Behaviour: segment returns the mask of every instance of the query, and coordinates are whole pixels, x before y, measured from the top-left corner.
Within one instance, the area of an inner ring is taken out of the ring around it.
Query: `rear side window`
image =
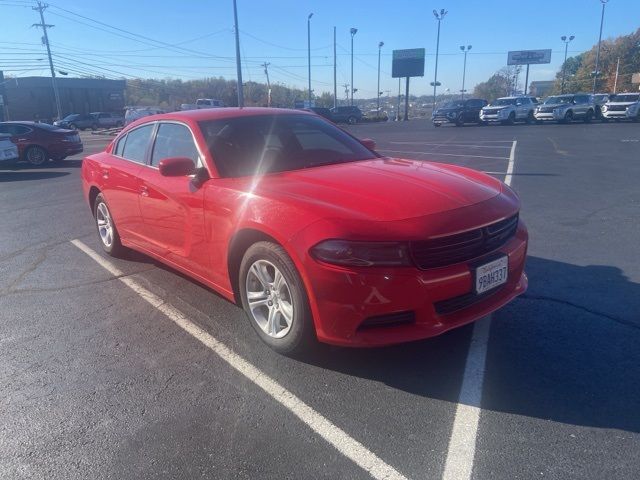
[[[123,150],[122,157],[135,162],[143,164],[145,161],[146,152],[148,147],[154,125],[146,125],[130,131],[127,135]]]
[[[184,157],[192,159],[194,164],[198,164],[199,155],[190,130],[184,125],[172,123],[161,123],[158,128],[151,161],[151,165],[157,166],[162,159],[174,157]]]
[[[118,141],[113,151],[116,156],[118,156],[122,157],[123,155],[124,146],[126,141],[126,135],[121,138]]]

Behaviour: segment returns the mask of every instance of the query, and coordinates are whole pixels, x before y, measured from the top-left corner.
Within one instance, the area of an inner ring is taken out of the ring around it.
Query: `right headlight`
[[[355,241],[336,239],[332,239],[323,241],[311,248],[310,253],[317,260],[331,264],[346,266],[372,267],[379,266],[407,266],[411,265],[407,244],[400,242],[377,242]]]
[[[607,105],[603,105],[601,108],[601,111],[606,112],[608,110],[608,106]]]

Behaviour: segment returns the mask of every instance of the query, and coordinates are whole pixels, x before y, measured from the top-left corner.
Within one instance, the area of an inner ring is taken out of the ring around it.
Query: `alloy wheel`
[[[38,147],[31,147],[27,152],[27,160],[30,164],[35,166],[39,166],[45,163],[47,159],[46,152],[42,148]]]
[[[113,243],[114,235],[113,225],[109,211],[105,203],[100,202],[96,209],[96,220],[99,234],[102,242],[107,248],[111,247]]]
[[[273,338],[279,339],[287,335],[292,327],[294,315],[293,299],[288,283],[278,268],[272,263],[266,260],[257,260],[251,266],[248,271],[245,284],[247,301],[252,318],[264,333]]]

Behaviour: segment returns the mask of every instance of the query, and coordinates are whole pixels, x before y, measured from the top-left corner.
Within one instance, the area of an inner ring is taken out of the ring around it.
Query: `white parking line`
[[[460,154],[455,154],[439,152],[435,151],[435,152],[409,151],[403,151],[383,149],[379,149],[379,151],[384,152],[407,154],[433,155],[445,156],[464,157],[476,158],[493,159],[508,160],[510,157],[485,156],[478,155]]]
[[[443,474],[443,480],[469,480],[472,474],[480,414],[486,358],[490,330],[491,316],[475,323],[465,365],[465,370],[459,396]],[[513,141],[511,148],[505,183],[511,185],[515,159],[515,150],[517,141]]]
[[[499,148],[503,148],[507,149],[512,147],[509,145],[481,145],[475,144],[453,143],[440,143],[418,142],[394,141],[387,142],[391,144],[412,145],[440,146],[449,147],[459,147],[482,148],[490,148],[494,149]]]
[[[128,277],[112,263],[102,257],[82,242],[76,239],[72,243],[151,305],[160,311],[173,322],[216,354],[231,367],[248,379],[296,416],[310,428],[338,450],[342,454],[370,474],[373,478],[383,480],[407,480],[404,476],[338,427],[332,423],[278,383],[228,348],[207,332],[189,320],[177,309],[142,286],[132,278]]]

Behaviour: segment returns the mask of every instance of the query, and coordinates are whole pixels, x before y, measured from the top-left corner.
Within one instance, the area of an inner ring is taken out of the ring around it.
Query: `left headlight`
[[[601,108],[601,111],[604,112],[608,111],[608,107],[607,105],[603,105]]]
[[[310,252],[313,258],[320,261],[335,265],[369,267],[384,266],[407,266],[411,265],[408,250],[408,245],[401,242],[372,242],[354,241],[335,239],[323,241],[311,248]]]

